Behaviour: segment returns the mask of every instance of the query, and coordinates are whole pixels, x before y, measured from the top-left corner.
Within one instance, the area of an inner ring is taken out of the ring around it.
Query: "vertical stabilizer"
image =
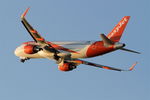
[[[111,41],[115,42],[119,42],[120,39],[127,24],[130,18],[130,16],[124,16],[121,20],[114,28],[107,36]]]

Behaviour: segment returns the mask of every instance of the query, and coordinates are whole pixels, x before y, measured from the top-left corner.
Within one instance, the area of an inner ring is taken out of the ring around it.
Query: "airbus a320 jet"
[[[118,50],[122,50],[139,54],[141,53],[135,51],[124,48],[125,46],[125,44],[119,42],[123,32],[130,18],[130,16],[124,16],[121,20],[107,36],[103,34],[99,34],[102,39],[102,41],[98,41],[92,42],[94,41],[76,42],[50,42],[44,39],[28,22],[25,17],[29,9],[29,7],[21,16],[21,21],[24,26],[33,39],[35,41],[26,42],[22,44],[20,45],[22,46],[17,47],[14,53],[15,53],[15,55],[19,57],[21,62],[25,62],[27,60],[35,58],[45,58],[56,61],[56,62],[58,65],[58,69],[62,71],[70,71],[76,68],[81,64],[89,65],[95,67],[112,70],[119,71],[129,71],[133,70],[133,69],[136,64],[136,63],[132,65],[129,69],[123,69],[111,67],[86,61],[79,59],[82,58],[89,58],[99,56],[108,53]]]

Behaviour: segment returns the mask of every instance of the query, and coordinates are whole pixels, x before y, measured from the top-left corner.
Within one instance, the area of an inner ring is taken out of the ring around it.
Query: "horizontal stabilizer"
[[[119,49],[121,50],[134,53],[141,54],[141,53],[136,51],[124,48]]]
[[[108,47],[109,46],[115,44],[103,34],[100,34],[100,38],[101,37],[104,44],[104,46]]]

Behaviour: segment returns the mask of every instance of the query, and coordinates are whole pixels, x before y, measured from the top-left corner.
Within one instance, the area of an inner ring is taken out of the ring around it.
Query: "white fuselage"
[[[68,49],[75,51],[76,52],[70,52],[62,50],[59,50],[60,52],[58,55],[62,57],[69,55],[71,55],[71,58],[87,58],[86,52],[89,47],[92,43],[95,43],[91,41],[85,41],[83,42],[51,42],[53,43]],[[43,51],[39,51],[38,53],[32,54],[28,54],[24,52],[24,46],[31,44],[32,45],[38,45],[37,43],[33,42],[27,42],[21,45],[22,46],[17,47],[14,53],[15,53],[15,55],[21,58],[46,58],[53,59],[54,53],[51,53]]]

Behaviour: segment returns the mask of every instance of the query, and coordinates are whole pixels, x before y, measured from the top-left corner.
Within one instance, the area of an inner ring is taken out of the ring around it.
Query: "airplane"
[[[111,70],[120,71],[132,71],[137,63],[137,62],[132,65],[129,69],[123,69],[111,67],[82,60],[80,59],[89,58],[90,58],[102,55],[108,53],[118,50],[121,50],[139,54],[141,53],[139,52],[124,48],[125,46],[125,44],[119,42],[123,33],[124,30],[130,18],[130,16],[124,16],[121,20],[113,29],[107,36],[104,34],[100,34],[100,36],[102,39],[102,41],[96,41],[74,42],[50,42],[44,39],[28,22],[25,17],[27,13],[29,10],[29,8],[27,8],[25,12],[21,15],[21,21],[25,28],[31,36],[32,37],[34,41],[25,42],[15,49],[14,54],[19,57],[21,62],[23,63],[27,60],[37,58],[45,58],[56,61],[56,64],[58,64],[58,69],[61,71],[68,72],[66,71],[71,71],[81,64],[88,65],[95,67]]]

